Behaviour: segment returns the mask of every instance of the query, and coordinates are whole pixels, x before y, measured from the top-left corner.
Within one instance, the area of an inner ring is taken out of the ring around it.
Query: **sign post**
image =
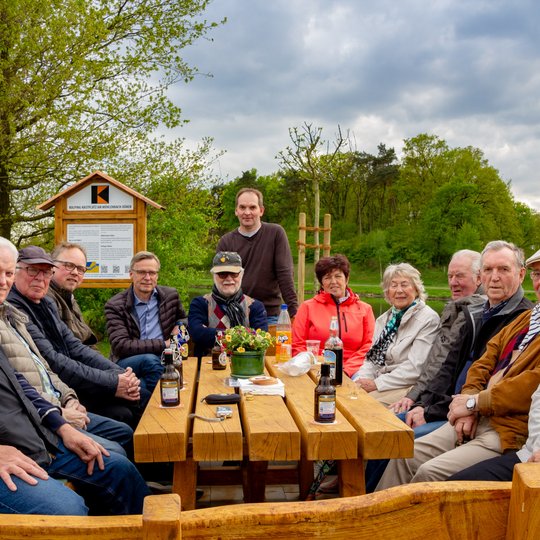
[[[163,207],[100,171],[96,171],[38,206],[42,210],[48,210],[51,206],[55,206],[55,243],[66,241],[81,244],[87,250],[87,273],[81,287],[96,288],[124,288],[130,285],[129,274],[129,263],[134,253],[146,249],[147,229],[147,204],[162,210]]]

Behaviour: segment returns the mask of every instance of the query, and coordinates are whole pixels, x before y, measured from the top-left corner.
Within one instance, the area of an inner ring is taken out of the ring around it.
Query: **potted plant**
[[[241,326],[236,326],[231,328],[226,329],[222,337],[222,344],[230,357],[231,361],[231,373],[232,377],[245,378],[264,374],[264,358],[267,348],[274,343],[275,339],[267,332],[259,329],[255,330]]]

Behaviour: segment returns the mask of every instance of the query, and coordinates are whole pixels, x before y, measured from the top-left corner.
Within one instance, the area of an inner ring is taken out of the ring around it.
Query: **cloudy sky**
[[[358,150],[375,153],[379,142],[395,148],[400,156],[403,140],[424,132],[440,136],[452,147],[478,146],[505,181],[511,181],[515,197],[540,211],[540,4],[535,0],[283,0],[214,0],[205,14],[206,20],[219,20],[226,16],[229,22],[210,33],[214,41],[202,40],[183,52],[184,59],[212,77],[198,76],[188,85],[174,87],[171,96],[190,122],[174,134],[194,144],[206,135],[214,138],[214,147],[227,153],[215,164],[215,173],[231,180],[254,167],[263,175],[279,170],[276,154],[289,144],[288,128],[307,122],[322,127],[325,139],[334,139],[338,125],[353,136]]]

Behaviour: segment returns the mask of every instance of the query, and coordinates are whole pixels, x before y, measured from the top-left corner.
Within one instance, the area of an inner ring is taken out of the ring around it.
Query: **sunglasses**
[[[240,274],[240,272],[236,273],[237,272],[217,272],[216,274],[220,279],[224,279],[230,276],[231,277],[235,278],[239,276]]]

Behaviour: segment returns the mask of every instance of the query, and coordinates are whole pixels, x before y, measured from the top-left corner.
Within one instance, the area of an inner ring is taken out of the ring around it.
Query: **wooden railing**
[[[0,515],[0,539],[30,539],[87,538],[91,540],[148,539],[208,539],[213,538],[243,540],[268,537],[273,539],[308,538],[350,538],[372,540],[418,539],[441,540],[455,539],[498,540],[532,540],[540,537],[540,465],[527,463],[516,466],[513,483],[471,482],[447,482],[410,484],[369,495],[310,502],[295,502],[244,504],[180,512],[180,501],[177,495],[147,496],[143,516],[95,517],[24,516]]]

